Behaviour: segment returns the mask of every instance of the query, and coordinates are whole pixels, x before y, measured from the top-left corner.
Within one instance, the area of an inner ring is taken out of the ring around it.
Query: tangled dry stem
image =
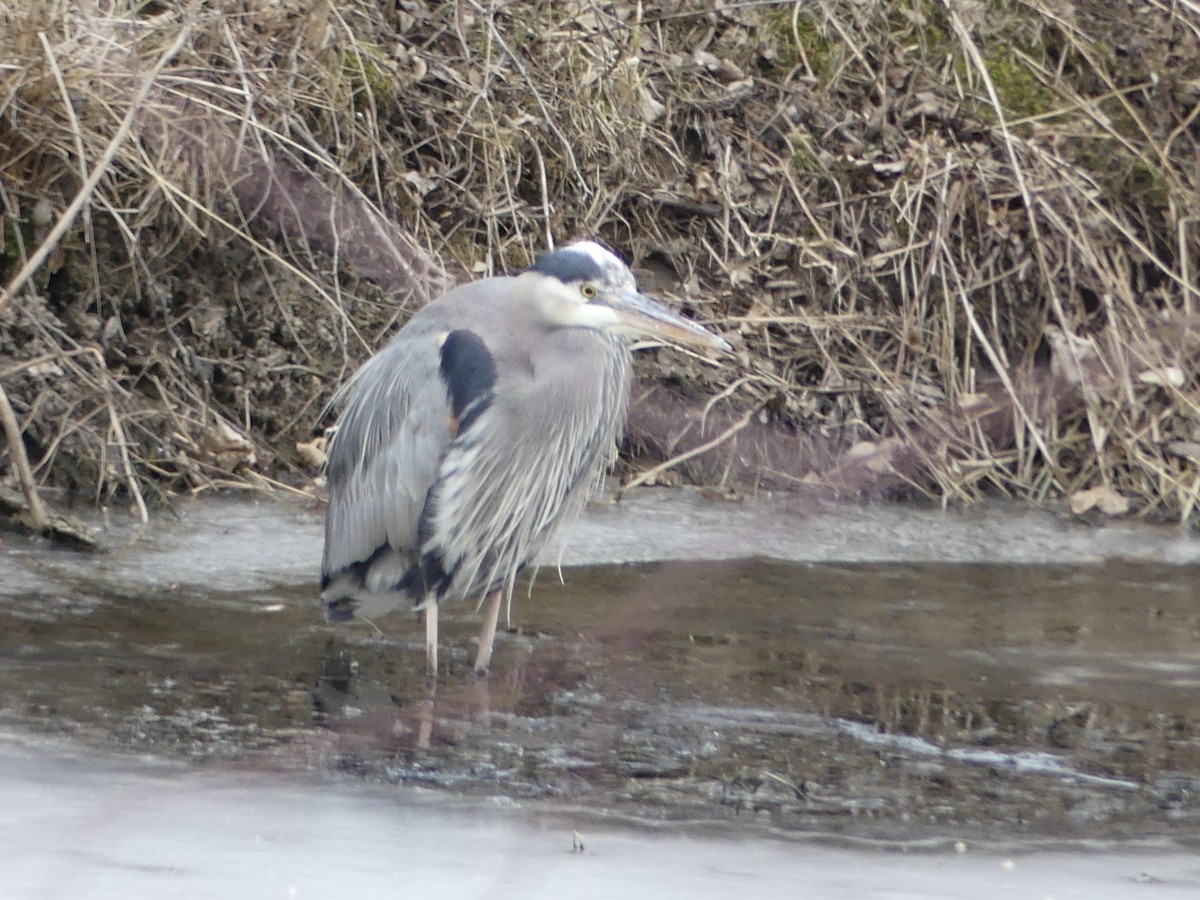
[[[1200,395],[1196,374],[1200,100],[1200,8],[1161,0],[1094,5],[1067,0],[704,3],[488,2],[120,2],[0,0],[0,169],[3,378],[39,475],[107,496],[294,478],[304,471],[292,448],[312,435],[331,390],[416,307],[453,279],[518,268],[553,239],[597,234],[632,257],[646,286],[722,327],[739,347],[735,366],[663,349],[640,357],[646,384],[633,413],[633,442],[708,484],[821,484],[842,491],[913,489],[950,501],[997,493],[1038,499],[1093,497],[1102,507],[1191,520],[1200,490]]]

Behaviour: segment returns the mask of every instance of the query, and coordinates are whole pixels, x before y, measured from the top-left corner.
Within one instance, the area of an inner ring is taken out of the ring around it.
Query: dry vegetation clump
[[[1200,5],[1186,0],[1086,4],[1070,0],[731,3],[238,0],[187,3],[0,0],[0,375],[38,475],[99,495],[272,480],[304,469],[293,448],[308,440],[336,383],[445,280],[522,267],[550,240],[594,233],[630,256],[648,289],[676,298],[738,342],[737,364],[719,366],[668,349],[640,358],[648,390],[634,408],[635,443],[668,456],[684,452],[693,478],[746,485],[819,483],[850,491],[906,485],[947,500],[997,493],[1191,519],[1200,485],[1200,400],[1196,276],[1200,260]]]

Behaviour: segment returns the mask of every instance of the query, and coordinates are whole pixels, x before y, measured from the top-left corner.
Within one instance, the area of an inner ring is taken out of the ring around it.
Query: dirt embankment
[[[739,352],[720,364],[664,349],[639,357],[646,389],[635,406],[631,447],[665,457],[711,444],[680,467],[691,477],[717,484],[824,484],[840,491],[908,487],[955,499],[995,492],[1190,519],[1200,482],[1197,298],[1200,110],[1200,8],[1193,3],[1018,0],[983,3],[548,3],[215,2],[186,4],[15,0],[0,7],[0,378],[37,477],[101,499],[228,484],[307,484],[313,473],[297,445],[312,439],[333,388],[421,302],[452,280],[521,267],[550,240],[596,234],[630,257],[647,287],[723,330]]]

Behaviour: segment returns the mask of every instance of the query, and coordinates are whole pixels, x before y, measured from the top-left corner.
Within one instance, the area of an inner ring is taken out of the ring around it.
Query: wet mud
[[[581,567],[542,571],[531,595],[518,591],[511,629],[499,634],[492,676],[482,682],[470,674],[478,619],[468,605],[444,610],[442,677],[434,689],[423,678],[422,630],[416,615],[396,614],[370,627],[335,628],[319,621],[311,586],[263,580],[248,589],[207,589],[162,577],[121,580],[119,563],[67,562],[35,547],[23,552],[0,597],[0,726],[241,770],[347,773],[373,781],[504,802],[530,799],[593,816],[934,845],[1162,840],[1200,846],[1200,577],[1193,567],[1124,560],[1065,565],[963,562],[796,563],[752,559]]]

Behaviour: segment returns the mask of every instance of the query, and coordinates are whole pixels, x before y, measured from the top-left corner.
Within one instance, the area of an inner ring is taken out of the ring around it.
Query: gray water
[[[487,682],[469,674],[478,620],[470,606],[448,607],[442,642],[446,671],[435,690],[424,683],[422,633],[416,616],[398,613],[370,627],[333,628],[320,621],[313,598],[320,544],[320,513],[266,501],[187,503],[134,542],[131,525],[108,526],[105,553],[89,557],[6,536],[0,575],[0,896],[393,896],[401,886],[414,896],[721,896],[747,889],[766,896],[922,896],[1198,896],[1200,839],[1200,548],[1188,532],[1130,523],[1099,528],[1012,507],[956,513],[888,506],[850,507],[762,499],[728,504],[678,492],[647,491],[592,510],[567,540],[560,583],[555,549],[529,594],[520,589]]]

